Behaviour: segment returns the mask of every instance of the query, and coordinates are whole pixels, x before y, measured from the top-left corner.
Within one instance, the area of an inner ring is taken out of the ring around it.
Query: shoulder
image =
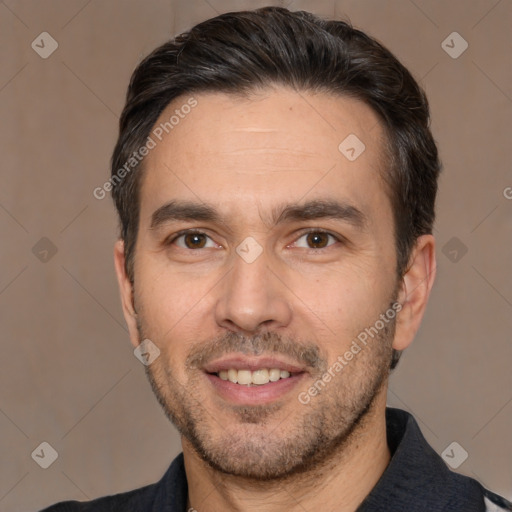
[[[500,496],[484,488],[483,489],[484,500],[486,508],[486,512],[493,512],[512,511],[512,503]]]
[[[126,492],[102,497],[87,502],[71,501],[60,502],[39,512],[159,512],[164,510],[169,511],[185,511],[188,488],[184,466],[183,454],[181,452],[173,461],[167,471],[159,482]]]
[[[452,471],[443,458],[427,443],[417,423],[412,415],[399,409],[386,408],[387,438],[392,457],[388,467],[375,488],[371,492],[367,501],[373,505],[388,501],[393,504],[398,503],[394,510],[445,510],[465,512],[473,511],[488,512],[512,511],[512,504],[505,499],[486,489],[475,479]]]

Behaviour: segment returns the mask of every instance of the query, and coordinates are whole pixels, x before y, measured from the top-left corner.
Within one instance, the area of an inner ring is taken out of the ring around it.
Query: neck
[[[385,388],[364,418],[356,427],[346,442],[323,463],[309,471],[274,482],[270,481],[260,482],[221,473],[213,469],[203,461],[185,439],[182,439],[185,465],[189,491],[187,510],[232,511],[242,511],[247,512],[264,510],[271,512],[286,510],[291,512],[309,510],[336,510],[342,512],[354,512],[375,485],[391,460],[386,438],[385,407]]]

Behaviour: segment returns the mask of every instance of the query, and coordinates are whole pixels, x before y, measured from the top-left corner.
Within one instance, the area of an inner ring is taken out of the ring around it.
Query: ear
[[[137,327],[137,314],[134,307],[133,287],[126,273],[125,265],[124,242],[123,240],[119,240],[115,243],[114,250],[114,259],[115,267],[121,298],[122,307],[124,315],[128,328],[131,342],[136,348],[140,343]]]
[[[418,238],[411,254],[407,271],[404,274],[398,296],[398,302],[403,306],[397,317],[396,329],[393,348],[397,350],[403,350],[411,344],[418,330],[423,317],[436,274],[435,241],[433,235],[423,235]]]

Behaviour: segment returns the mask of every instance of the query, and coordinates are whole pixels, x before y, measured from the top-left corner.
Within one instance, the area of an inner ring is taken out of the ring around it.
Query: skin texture
[[[115,259],[123,306],[134,347],[147,338],[159,347],[160,355],[146,370],[159,402],[181,433],[189,490],[189,505],[198,510],[312,510],[316,509],[354,511],[378,480],[389,461],[384,413],[391,348],[403,350],[410,344],[420,324],[435,276],[434,238],[430,235],[419,237],[404,278],[397,283],[392,209],[380,172],[386,172],[383,151],[384,133],[376,113],[357,99],[276,88],[256,92],[246,99],[220,93],[196,94],[197,106],[147,155],[141,191],[141,209],[132,288],[124,270],[123,241],[116,243]],[[304,371],[292,388],[270,401],[248,404],[230,400],[217,391],[203,366],[228,354],[252,359],[271,355]],[[398,300],[401,312],[354,356],[307,405],[298,399],[344,354],[362,331],[374,324]],[[364,222],[328,217],[272,222],[287,204],[337,200],[361,212]],[[216,210],[220,219],[168,220],[152,227],[153,213],[168,202],[178,200],[207,205]],[[351,133],[365,143],[365,151],[354,161],[347,160],[337,146]],[[237,250],[249,236],[257,242],[248,252],[258,256],[249,263]],[[183,96],[168,106],[157,123],[164,120],[189,99]],[[185,229],[195,229],[201,234],[177,237]],[[307,234],[306,230],[328,231],[329,235]]]

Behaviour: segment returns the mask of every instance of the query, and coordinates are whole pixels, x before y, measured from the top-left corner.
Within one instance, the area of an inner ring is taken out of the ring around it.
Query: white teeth
[[[269,382],[275,382],[281,379],[290,377],[290,372],[276,368],[268,369],[264,368],[255,371],[230,369],[228,370],[222,370],[218,372],[218,376],[223,380],[228,380],[233,383],[237,383],[243,385],[263,385]]]
[[[251,372],[250,370],[239,370],[238,373],[238,383],[244,385],[250,384],[252,383]]]
[[[269,379],[271,382],[275,382],[279,380],[281,371],[278,369],[274,369],[276,368],[269,370]]]
[[[260,385],[267,384],[269,381],[269,371],[266,369],[263,369],[252,372],[252,383],[255,384]]]
[[[233,383],[237,383],[238,381],[237,376],[238,378],[238,371],[235,369],[229,369],[228,372],[228,377],[229,381]]]

